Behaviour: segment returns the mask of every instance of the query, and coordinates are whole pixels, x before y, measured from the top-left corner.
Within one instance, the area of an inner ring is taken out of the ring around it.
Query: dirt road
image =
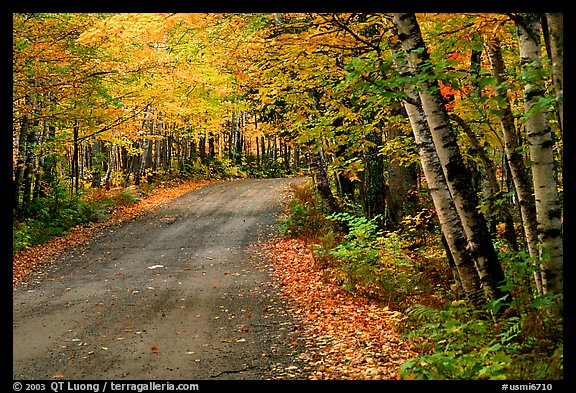
[[[267,240],[275,230],[275,224],[287,186],[298,179],[260,179],[216,183],[188,193],[130,222],[107,228],[85,245],[62,255],[47,270],[33,276],[30,284],[15,286],[13,293],[13,379],[252,379],[305,378],[296,353],[302,346],[301,333],[271,279],[271,268],[258,252],[257,244]]]

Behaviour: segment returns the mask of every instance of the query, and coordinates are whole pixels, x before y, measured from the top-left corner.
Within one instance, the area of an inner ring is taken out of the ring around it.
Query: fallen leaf
[[[345,291],[335,280],[331,280],[327,271],[317,268],[311,251],[303,240],[285,238],[265,244],[266,256],[274,265],[273,275],[277,284],[293,306],[290,310],[307,329],[309,340],[302,353],[309,352],[310,365],[315,369],[310,379],[396,379],[402,363],[418,355],[411,349],[409,343],[401,338],[392,325],[399,320],[401,314]],[[292,348],[299,344],[295,341],[289,341]]]

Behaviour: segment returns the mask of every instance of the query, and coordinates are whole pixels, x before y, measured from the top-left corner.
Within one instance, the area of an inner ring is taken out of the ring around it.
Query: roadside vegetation
[[[364,217],[354,205],[349,205],[345,212],[327,215],[311,182],[293,187],[294,197],[289,203],[279,225],[284,235],[304,240],[313,258],[315,268],[327,282],[337,283],[345,290],[366,303],[375,302],[383,309],[392,309],[402,314],[395,327],[420,355],[401,364],[399,379],[528,379],[532,380],[563,379],[563,339],[562,326],[541,306],[557,301],[557,296],[544,295],[536,296],[524,288],[533,273],[525,264],[527,256],[521,252],[510,251],[502,242],[498,243],[500,257],[505,267],[506,281],[503,285],[513,292],[513,299],[505,313],[495,320],[489,316],[503,306],[501,301],[491,302],[481,309],[474,308],[467,300],[460,297],[452,279],[435,219],[423,210],[427,222],[410,219],[405,220],[395,232],[380,231],[375,222]]]

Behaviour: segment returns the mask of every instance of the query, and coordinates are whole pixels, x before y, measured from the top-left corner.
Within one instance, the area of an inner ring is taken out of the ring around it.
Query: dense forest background
[[[29,247],[80,223],[104,219],[113,205],[136,200],[157,184],[183,178],[216,178],[310,174],[313,183],[298,189],[281,226],[285,234],[307,238],[319,267],[330,272],[350,291],[401,309],[406,315],[405,327],[410,338],[420,342],[424,355],[402,366],[405,378],[562,378],[563,349],[563,15],[554,13],[452,14],[319,13],[315,14],[52,14],[13,14],[13,179],[12,198],[14,251]]]

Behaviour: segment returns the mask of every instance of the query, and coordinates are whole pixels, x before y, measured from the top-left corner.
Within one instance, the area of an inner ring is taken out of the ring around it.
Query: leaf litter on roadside
[[[308,337],[307,350],[299,356],[306,358],[313,369],[310,379],[397,379],[401,364],[417,355],[406,341],[402,340],[393,325],[401,319],[400,314],[374,302],[354,296],[335,283],[324,279],[321,272],[314,267],[313,256],[301,239],[283,239],[273,241],[263,245],[275,268],[273,273],[280,287],[293,306],[292,312],[303,317]]]

